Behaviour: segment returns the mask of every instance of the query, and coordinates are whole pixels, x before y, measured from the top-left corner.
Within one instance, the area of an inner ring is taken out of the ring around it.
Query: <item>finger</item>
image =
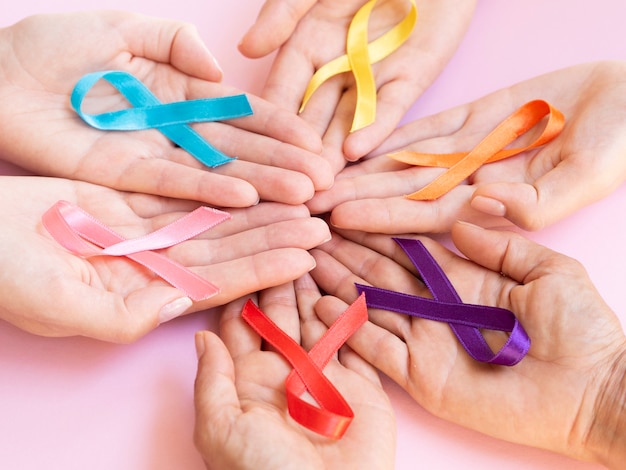
[[[368,321],[366,322],[348,338],[347,343],[363,360],[380,370],[402,386],[406,388],[406,364],[408,364],[409,355],[406,343],[391,332]],[[349,305],[334,296],[323,296],[316,305],[315,310],[319,318],[326,324],[330,326]],[[358,372],[376,383],[379,379],[374,371],[369,371],[366,366],[359,364],[351,358],[342,356],[342,362],[346,361],[349,368],[356,367]]]
[[[345,303],[350,304],[356,300],[358,293],[355,286],[355,283],[370,285],[369,282],[355,274],[340,262],[327,253],[317,249],[310,252],[315,257],[317,264],[316,268],[311,272],[312,277],[324,292],[342,299]],[[370,320],[392,332],[399,335],[408,328],[409,322],[408,317],[391,312],[373,309],[370,309]]]
[[[340,204],[332,210],[330,222],[333,227],[364,231],[372,233],[403,234],[408,233],[446,233],[458,219],[488,227],[505,226],[510,224],[505,218],[486,214],[473,209],[469,202],[474,190],[474,185],[460,185],[440,198],[433,201],[415,201],[402,197],[396,197],[384,199],[366,199],[358,201],[350,201]]]
[[[416,85],[401,78],[397,78],[381,86],[377,92],[376,113],[376,119],[373,124],[349,134],[346,138],[343,148],[347,160],[355,161],[365,156],[381,145],[393,132],[402,118],[406,113],[419,94]]]
[[[254,187],[263,201],[270,201],[288,204],[302,204],[311,199],[315,192],[314,184],[309,177],[301,173],[270,166],[242,161],[234,161],[213,170],[212,173],[239,179],[249,183]]]
[[[455,144],[455,134],[465,126],[472,110],[469,105],[464,105],[416,120],[397,128],[375,151],[375,155],[380,155],[406,149],[419,151],[427,153],[449,153],[455,151],[467,151],[472,148],[463,147],[459,148],[462,144]]]
[[[312,126],[319,135],[323,136],[324,144],[325,149],[331,143],[337,141],[339,150],[349,131],[351,123],[352,115],[350,111],[349,105],[343,103],[355,94],[346,90],[346,84],[344,79],[339,76],[330,79],[312,95],[305,108],[299,115]],[[334,123],[335,133],[333,138],[333,133],[328,131],[331,127],[331,123]]]
[[[259,306],[266,316],[272,320],[277,325],[288,335],[298,343],[300,343],[300,333],[298,309],[293,282],[289,282],[284,284],[264,290],[259,293]]]
[[[314,308],[316,303],[321,297],[320,291],[309,272],[294,282],[297,296],[301,335],[301,341],[303,346],[306,350],[310,350],[319,340],[328,328],[316,316]]]
[[[324,292],[337,297],[348,303],[352,303],[358,297],[358,293],[354,283],[360,283],[367,284],[366,281],[353,274],[349,269],[326,252],[319,249],[315,249],[310,251],[316,262],[316,268],[311,271],[311,275],[318,286]]]
[[[254,133],[261,136],[266,136],[284,143],[290,144],[310,152],[318,154],[322,151],[321,138],[311,126],[293,112],[258,96],[247,94],[247,98],[253,111],[252,115],[234,119],[228,120],[227,124],[212,123],[198,126],[199,130],[205,127],[217,127],[221,128],[228,125]],[[187,85],[186,99],[193,99],[228,96],[241,94],[243,92],[233,87],[198,80],[192,80]]]
[[[265,135],[253,134],[249,131],[225,124],[210,124],[205,126],[199,126],[198,130],[217,148],[227,155],[236,157],[237,161],[217,167],[213,171],[222,174],[235,175],[238,170],[238,164],[244,166],[243,162],[268,167],[261,170],[266,171],[273,168],[288,170],[306,175],[313,183],[314,189],[319,190],[326,189],[333,185],[334,177],[330,166],[319,153],[315,153]],[[291,179],[298,177],[302,178],[302,175],[293,175]],[[253,172],[258,167],[251,167]]]
[[[255,22],[242,39],[238,47],[240,52],[245,56],[251,58],[256,58],[264,56],[281,46],[292,34],[299,21],[318,0],[267,0],[263,5]]]
[[[256,303],[258,302],[257,295],[252,295],[245,295],[227,303],[219,309],[220,313],[219,322],[219,335],[226,346],[233,360],[261,350],[262,339],[243,319],[241,315],[245,304],[249,299]]]
[[[236,208],[228,208],[227,212],[232,215],[230,219],[216,226],[199,236],[199,238],[206,239],[212,239],[228,237],[245,231],[267,226],[276,223],[298,219],[310,218],[309,212],[304,205],[292,205],[268,202],[263,202],[252,207],[240,209]],[[182,214],[176,214],[175,217],[180,218]],[[154,226],[153,230],[159,228],[159,226]]]
[[[194,438],[196,445],[199,449],[210,450],[220,441],[226,436],[235,417],[242,413],[235,384],[235,374],[233,361],[226,347],[216,335],[208,331],[198,331],[195,336],[196,348],[199,357],[198,366],[194,387],[195,423]]]
[[[102,155],[95,151],[81,166],[75,177],[121,190],[146,193],[176,198],[200,201],[216,206],[229,207],[246,207],[254,204],[259,201],[259,196],[255,188],[249,183],[241,179],[217,174],[203,169],[190,167],[160,158],[131,158],[127,155],[107,155],[109,168],[124,168],[123,173],[102,172]]]
[[[562,160],[545,174],[532,183],[495,183],[479,185],[472,199],[472,207],[490,215],[503,216],[516,225],[526,230],[539,230],[602,198],[616,189],[623,180],[617,172],[603,172],[594,168],[592,174],[606,174],[608,177],[600,177],[601,181],[589,181],[589,172],[582,168],[574,160]],[[580,158],[589,161],[594,161],[589,154]]]
[[[422,168],[405,168],[400,171],[392,171],[381,173],[370,173],[350,178],[342,178],[337,180],[330,190],[318,192],[312,200],[308,201],[307,205],[313,213],[323,213],[331,210],[338,205],[347,201],[367,199],[380,199],[409,194],[424,186],[442,172],[438,169]]]
[[[182,72],[201,79],[212,81],[220,81],[222,77],[222,71],[213,55],[209,51],[201,39],[195,26],[189,23],[134,15],[131,21],[119,21],[119,28],[128,45],[129,51],[132,55],[163,63],[169,63]]]
[[[24,315],[24,329],[38,335],[54,337],[80,335],[104,341],[123,344],[132,343],[154,329],[161,323],[186,313],[192,305],[190,300],[178,289],[162,284],[151,284],[145,287],[132,290],[129,294],[124,297],[117,293],[106,291],[99,287],[90,286],[79,281],[62,281],[57,291],[71,292],[71,295],[58,295],[53,308],[47,307],[43,318],[40,312],[33,316]],[[45,299],[30,298],[32,305],[45,304]],[[48,286],[40,292],[51,292],[55,290]]]
[[[210,299],[194,304],[194,311],[222,305],[247,294],[292,281],[314,268],[315,260],[307,251],[295,248],[284,248],[264,252],[251,256],[213,265],[191,268],[195,272],[216,285],[221,289],[219,293]]]
[[[382,254],[367,247],[346,239],[333,233],[333,240],[322,245],[317,249],[327,253],[360,279],[364,280],[367,284],[383,288],[391,288],[395,290],[408,293],[425,294],[425,287],[416,277],[415,269],[407,270],[392,258],[395,256],[401,258],[406,263],[407,257],[391,238],[387,237],[386,248],[387,253]]]
[[[456,246],[463,254],[476,263],[496,273],[502,273],[520,283],[528,283],[535,275],[535,268],[557,258],[564,257],[547,248],[537,244],[514,232],[487,230],[474,225],[459,222],[452,227],[452,237]]]

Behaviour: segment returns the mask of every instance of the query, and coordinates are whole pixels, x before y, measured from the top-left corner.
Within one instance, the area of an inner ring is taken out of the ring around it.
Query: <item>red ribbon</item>
[[[294,369],[286,379],[286,392],[289,413],[296,422],[317,433],[333,439],[341,439],[355,416],[353,411],[340,393],[322,372],[332,357],[345,342],[367,319],[367,309],[364,295],[362,295],[346,309],[308,353],[273,322],[249,299],[242,310],[242,317],[256,332],[284,356]],[[306,389],[320,406],[316,407],[300,398]]]

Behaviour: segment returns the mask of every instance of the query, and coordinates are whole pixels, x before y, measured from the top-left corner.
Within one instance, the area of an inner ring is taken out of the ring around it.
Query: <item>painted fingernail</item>
[[[483,196],[477,196],[471,200],[471,207],[479,211],[489,215],[497,216],[502,217],[506,215],[506,206],[501,202],[495,199]]]
[[[187,297],[181,297],[167,304],[163,307],[159,313],[159,324],[161,324],[171,320],[183,314],[193,303],[191,299]]]

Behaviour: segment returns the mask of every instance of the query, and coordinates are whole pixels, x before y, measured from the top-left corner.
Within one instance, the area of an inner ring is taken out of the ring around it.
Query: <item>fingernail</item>
[[[161,324],[171,320],[183,314],[193,303],[191,299],[187,297],[181,297],[167,304],[163,307],[159,313],[159,324]]]
[[[216,58],[213,55],[212,58],[214,65],[219,71],[222,76],[223,74],[223,70],[220,65]]]
[[[506,215],[506,206],[501,202],[495,199],[483,196],[477,196],[472,199],[471,203],[471,207],[479,211],[490,215],[502,217]]]
[[[457,220],[456,222],[457,224],[465,226],[472,229],[483,230],[485,230],[483,228],[477,225],[461,220]]]
[[[195,344],[197,356],[198,359],[200,359],[204,353],[206,348],[205,345],[206,345],[205,340],[204,333],[201,331],[199,331],[195,333]]]

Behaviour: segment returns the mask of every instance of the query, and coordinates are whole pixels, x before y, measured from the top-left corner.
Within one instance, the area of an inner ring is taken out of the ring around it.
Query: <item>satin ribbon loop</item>
[[[345,342],[367,319],[367,309],[364,296],[362,295],[345,310],[308,353],[274,323],[250,300],[243,306],[242,317],[257,333],[283,355],[294,368],[285,381],[288,409],[291,417],[301,425],[321,435],[334,439],[340,439],[348,428],[354,417],[353,411],[340,393],[322,372],[332,357]],[[307,390],[320,406],[314,406],[299,397]]]
[[[232,217],[225,212],[205,207],[201,207],[161,229],[144,236],[127,240],[122,237],[83,210],[65,201],[59,201],[42,215],[42,223],[51,236],[67,250],[81,257],[104,256],[125,256],[147,268],[173,286],[184,292],[194,301],[204,300],[218,293],[219,288],[183,266],[152,250],[156,250],[170,247],[189,239]]]
[[[377,91],[371,64],[381,61],[400,47],[411,35],[417,20],[417,10],[414,0],[410,0],[411,6],[410,11],[404,19],[385,34],[368,44],[368,32],[369,18],[377,0],[370,0],[356,13],[349,27],[346,40],[346,54],[331,61],[318,69],[310,80],[304,95],[300,111],[304,110],[310,98],[324,82],[337,75],[347,72],[352,72],[356,83],[357,94],[356,108],[350,133],[361,129],[375,122],[376,111]]]
[[[562,113],[544,100],[534,100],[523,105],[503,121],[494,129],[470,152],[465,152],[446,154],[431,154],[408,151],[404,151],[388,154],[389,158],[412,165],[421,166],[449,168],[448,170],[421,189],[404,197],[412,200],[425,201],[438,199],[466,179],[484,164],[498,161],[538,147],[549,142],[559,135],[565,125],[565,119]],[[538,137],[528,145],[522,147],[507,149],[505,147],[540,123],[546,115],[548,118],[542,131]]]
[[[198,133],[188,125],[189,123],[222,121],[247,116],[254,113],[245,94],[222,97],[183,101],[164,104],[142,83],[129,73],[122,71],[103,71],[88,74],[82,77],[75,86],[70,97],[71,106],[85,122],[96,129],[126,131],[152,129],[157,129],[173,142],[185,150],[206,166],[215,167],[234,160],[211,145]],[[82,111],[82,104],[90,89],[102,78],[117,89],[133,107],[126,109],[98,114],[89,114]]]
[[[530,340],[526,332],[514,314],[507,309],[463,303],[447,277],[425,247],[419,240],[393,238],[409,257],[434,299],[429,299],[374,287],[357,284],[357,289],[361,294],[365,293],[368,307],[386,310],[442,322],[448,323],[467,353],[474,359],[481,362],[510,366],[517,364],[527,353],[530,347]],[[497,353],[493,352],[482,335],[481,329],[495,330],[510,333],[507,341]]]

